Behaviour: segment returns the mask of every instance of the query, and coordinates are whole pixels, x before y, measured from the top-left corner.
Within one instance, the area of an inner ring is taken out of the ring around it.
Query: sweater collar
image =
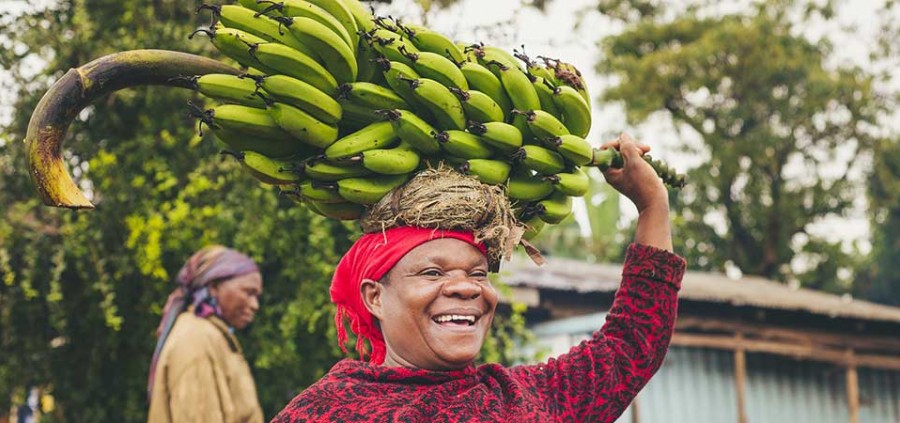
[[[429,385],[440,384],[450,381],[463,379],[476,374],[476,368],[472,364],[463,369],[448,371],[438,371],[401,367],[391,367],[369,364],[371,363],[350,359],[343,359],[332,368],[330,373],[338,377],[344,377],[367,382],[395,383],[400,382],[406,384]]]

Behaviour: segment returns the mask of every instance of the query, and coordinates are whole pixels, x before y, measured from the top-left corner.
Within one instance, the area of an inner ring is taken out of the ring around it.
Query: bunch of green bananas
[[[512,54],[489,45],[457,43],[430,29],[373,16],[358,0],[241,0],[236,5],[200,6],[213,12],[211,27],[196,31],[206,33],[219,51],[248,69],[245,75],[209,74],[192,79],[197,90],[220,104],[208,110],[195,109],[195,113],[257,179],[280,187],[283,193],[325,216],[341,219],[358,219],[366,208],[426,166],[444,162],[488,184],[504,185],[520,219],[533,228],[532,234],[546,223],[559,223],[572,212],[572,197],[585,195],[590,181],[582,166],[606,168],[623,165],[617,151],[594,149],[585,139],[591,128],[590,98],[580,72],[568,63],[541,57],[535,62],[519,50]],[[649,161],[668,185],[679,186],[684,180],[659,161]]]

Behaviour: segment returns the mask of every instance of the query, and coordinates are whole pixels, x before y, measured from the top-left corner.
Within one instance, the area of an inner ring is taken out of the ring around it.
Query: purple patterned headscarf
[[[203,248],[192,255],[180,270],[176,278],[177,288],[170,294],[164,307],[161,320],[157,328],[158,339],[151,363],[148,384],[148,401],[152,391],[157,361],[168,336],[177,317],[191,305],[195,314],[202,317],[207,317],[211,315],[220,315],[220,310],[216,301],[209,293],[209,287],[217,282],[260,271],[255,262],[246,255],[220,245],[211,245]]]

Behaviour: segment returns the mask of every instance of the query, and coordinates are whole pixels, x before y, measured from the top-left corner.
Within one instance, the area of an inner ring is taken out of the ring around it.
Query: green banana
[[[298,50],[311,56],[315,56],[314,50],[283,28],[278,19],[258,14],[250,9],[237,5],[202,5],[197,10],[210,9],[226,27],[238,29],[250,33],[270,42],[278,42]]]
[[[301,179],[302,173],[298,171],[299,164],[295,162],[273,159],[259,153],[252,151],[248,151],[234,152],[225,150],[222,154],[234,156],[250,174],[262,182],[273,185],[281,185],[293,183]]]
[[[346,202],[339,194],[334,186],[321,184],[314,181],[304,181],[298,185],[299,194],[303,199],[310,200],[320,203],[335,203]]]
[[[346,5],[348,10],[352,15],[356,24],[360,31],[367,32],[373,30],[375,27],[374,17],[368,7],[358,0],[337,0]],[[333,0],[320,0],[323,1],[335,1]]]
[[[478,136],[471,133],[459,130],[446,130],[436,134],[435,138],[441,145],[442,150],[449,154],[449,155],[465,159],[483,159],[490,158],[493,154],[493,150]]]
[[[359,204],[368,205],[376,203],[393,189],[405,183],[408,179],[410,175],[404,174],[402,175],[378,175],[366,177],[350,178],[340,180],[336,182],[339,194],[347,201]]]
[[[388,86],[414,108],[419,116],[428,121],[434,121],[434,117],[424,104],[413,94],[413,90],[407,80],[420,79],[419,75],[412,67],[401,62],[390,61],[386,59],[382,59],[377,61],[383,70],[384,78]]]
[[[206,111],[198,117],[212,129],[214,134],[224,143],[234,150],[240,151],[249,150],[257,152],[273,158],[280,158],[298,155],[301,156],[313,154],[314,150],[279,127],[268,111],[240,105],[222,105]]]
[[[580,71],[574,65],[560,61],[559,59],[553,59],[542,57],[546,67],[552,69],[557,82],[556,86],[561,86],[565,85],[573,88],[579,93],[586,104],[591,105],[591,100],[586,84]]]
[[[590,178],[584,171],[576,167],[570,172],[561,172],[544,178],[555,186],[556,190],[568,196],[580,197],[586,194],[590,185]]]
[[[566,166],[564,158],[558,153],[546,148],[534,145],[524,145],[511,156],[512,159],[519,162],[527,168],[544,175],[550,175],[558,173],[564,170]]]
[[[221,105],[207,111],[212,122],[205,122],[214,129],[223,128],[229,131],[255,135],[262,137],[273,139],[289,139],[294,138],[278,126],[267,111],[251,107],[238,105]]]
[[[492,98],[500,107],[504,114],[504,122],[508,117],[509,112],[512,108],[512,103],[501,82],[489,69],[476,62],[470,61],[460,63],[460,69],[465,77],[470,88],[484,93]]]
[[[547,223],[554,224],[558,224],[572,213],[573,205],[572,198],[560,192],[553,192],[544,199],[540,200],[535,206],[536,212],[540,219]]]
[[[271,99],[292,105],[306,112],[326,124],[336,124],[342,118],[342,106],[329,95],[310,84],[298,79],[284,75],[272,75],[257,78],[257,83]]]
[[[497,75],[500,71],[488,65],[492,62],[496,62],[503,65],[504,67],[517,69],[524,73],[525,71],[514,56],[505,50],[492,46],[487,46],[483,44],[474,44],[467,47],[466,50],[471,51],[482,65],[487,67]]]
[[[461,130],[465,128],[466,124],[465,115],[461,104],[459,100],[447,87],[440,83],[431,79],[425,78],[417,79],[402,79],[407,82],[413,91],[413,95],[433,114],[438,124],[441,129],[450,129]]]
[[[306,199],[304,202],[312,211],[325,217],[341,220],[357,220],[365,213],[365,207],[359,204],[348,202],[322,202],[310,199]]]
[[[340,127],[345,133],[342,135],[349,135],[349,134],[381,120],[375,110],[348,100],[341,102],[343,110],[343,118],[340,123]]]
[[[448,87],[464,90],[468,90],[468,84],[463,73],[455,63],[441,54],[424,51],[416,53],[407,53],[406,55],[413,64],[413,67],[421,77],[432,79]]]
[[[296,107],[283,103],[275,103],[269,106],[268,111],[277,125],[297,139],[311,146],[322,149],[328,147],[334,143],[338,136],[338,129],[336,125],[326,123],[316,118],[310,114]]]
[[[418,49],[422,51],[440,54],[454,61],[459,62],[466,60],[466,57],[462,50],[451,40],[442,34],[420,25],[405,24],[401,25],[398,26]]]
[[[533,84],[540,100],[541,104],[541,109],[546,111],[556,118],[558,119],[562,119],[562,115],[560,111],[557,107],[554,101],[554,92],[555,88],[542,77],[533,77],[534,79]]]
[[[589,142],[582,138],[576,135],[562,135],[562,136],[551,138],[547,138],[544,140],[547,145],[558,152],[564,157],[576,165],[581,166],[588,165],[593,160],[594,156],[593,149]]]
[[[296,78],[306,82],[329,95],[334,95],[337,90],[338,84],[334,77],[313,57],[290,47],[277,43],[265,43],[261,44],[252,44],[248,53],[267,68],[273,70],[270,74],[282,74]]]
[[[469,122],[485,122],[504,121],[504,116],[503,111],[495,101],[485,94],[481,92],[473,90],[467,91],[451,87],[450,89],[460,100],[466,117]]]
[[[335,160],[349,157],[367,150],[390,147],[398,139],[391,122],[385,121],[376,122],[342,138],[336,141],[325,150],[325,155],[328,159]]]
[[[384,76],[380,66],[377,62],[380,57],[375,50],[368,46],[364,40],[361,40],[356,47],[355,52],[358,70],[357,81],[366,82],[375,82],[380,83],[384,81]]]
[[[500,185],[504,183],[508,180],[511,169],[511,165],[504,161],[488,159],[468,159],[456,168],[460,173],[472,175],[476,176],[479,181],[487,184]]]
[[[497,69],[498,77],[514,108],[520,110],[533,110],[541,108],[540,99],[531,81],[527,75],[518,68],[508,66],[495,60],[488,62],[486,66],[490,69]]]
[[[427,155],[435,155],[441,151],[440,145],[433,135],[437,133],[436,129],[423,119],[414,113],[408,110],[388,110],[383,112],[385,116],[392,124],[396,134],[402,141],[408,144],[421,153]]]
[[[294,37],[317,52],[322,63],[332,74],[339,83],[355,82],[358,72],[358,68],[353,48],[346,44],[343,39],[324,25],[315,20],[304,17],[297,17],[291,18],[282,17],[276,18],[284,23]]]
[[[257,91],[256,84],[253,79],[242,76],[238,76],[227,74],[208,74],[192,78],[196,90],[207,97],[226,102],[234,103],[246,106],[263,109],[266,107],[266,102],[262,94]]]
[[[536,216],[524,222],[526,230],[522,238],[528,241],[532,240],[540,234],[543,229],[546,225],[546,222],[545,222]]]
[[[218,51],[236,61],[241,65],[247,67],[254,67],[264,73],[271,73],[269,68],[258,62],[255,57],[249,54],[249,50],[250,46],[267,43],[267,41],[249,33],[237,29],[227,28],[219,23],[208,29],[202,28],[195,31],[189,35],[189,40],[198,33],[205,33]]]
[[[563,118],[563,121],[570,132],[583,138],[587,136],[590,130],[592,122],[591,109],[589,105],[575,89],[566,85],[560,85],[554,93],[553,99]]]
[[[513,110],[513,114],[525,116],[527,124],[531,131],[537,138],[542,139],[558,137],[564,135],[568,135],[569,131],[565,124],[549,113],[543,110],[536,109],[525,111]]]
[[[545,197],[554,191],[554,186],[549,182],[538,176],[533,175],[529,169],[518,167],[511,172],[510,177],[507,183],[507,192],[510,198],[514,200],[525,201],[536,201]]]
[[[359,41],[358,33],[360,29],[357,24],[353,14],[344,0],[308,0],[307,1],[324,9],[334,17],[345,29],[351,37],[353,46],[357,45]]]
[[[373,110],[386,109],[409,109],[407,102],[391,89],[375,84],[367,82],[354,82],[342,84],[339,88],[339,97],[350,100],[358,104]]]
[[[371,172],[358,163],[348,162],[345,163],[341,162],[337,163],[322,159],[318,157],[314,157],[305,163],[304,168],[305,175],[316,181],[331,182],[342,179],[367,176],[372,174]]]
[[[289,17],[304,17],[312,19],[327,27],[343,39],[348,47],[355,47],[358,39],[352,36],[342,23],[334,16],[323,8],[309,1],[303,0],[279,0],[277,1],[264,1],[259,4],[269,4],[258,11],[261,14],[265,15],[273,11],[275,11],[282,16]]]
[[[391,61],[403,63],[412,67],[413,63],[408,55],[420,52],[412,43],[405,39],[399,34],[388,29],[378,27],[363,35],[367,41],[368,45],[382,56]]]
[[[420,156],[416,151],[406,146],[399,146],[388,149],[374,149],[361,152],[358,156],[353,157],[349,160],[359,160],[366,169],[379,174],[388,175],[399,175],[408,174],[417,169],[420,163]]]
[[[523,145],[523,137],[521,131],[513,125],[502,122],[486,122],[482,123],[476,122],[470,122],[468,128],[469,132],[478,135],[487,143],[492,147],[504,153],[510,153],[515,151]]]

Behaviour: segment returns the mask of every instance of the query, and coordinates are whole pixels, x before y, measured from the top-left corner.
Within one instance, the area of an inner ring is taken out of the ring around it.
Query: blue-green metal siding
[[[895,371],[876,369],[860,368],[858,372],[860,389],[860,423],[900,423],[900,371]]]

